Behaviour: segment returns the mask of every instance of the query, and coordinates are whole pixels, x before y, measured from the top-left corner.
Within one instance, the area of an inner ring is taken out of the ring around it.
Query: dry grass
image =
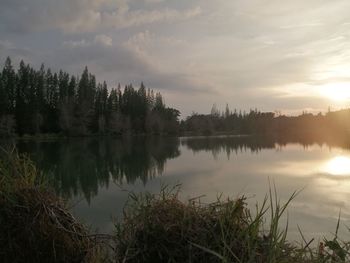
[[[117,225],[116,238],[116,262],[268,262],[271,258],[272,252],[277,259],[285,254],[279,246],[282,236],[276,241],[269,234],[265,235],[261,232],[262,216],[266,211],[264,207],[258,210],[258,214],[253,218],[246,206],[244,197],[236,200],[219,201],[207,205],[201,204],[198,199],[184,203],[178,200],[178,191],[165,188],[157,195],[146,194],[142,195],[131,195],[125,210],[124,221]]]
[[[336,235],[333,240],[324,240],[321,251],[318,244],[312,244],[313,240],[309,241],[305,240],[305,244],[293,245],[287,241],[288,224],[282,228],[279,222],[288,205],[295,197],[297,193],[293,193],[286,203],[280,204],[276,191],[270,191],[260,207],[256,206],[256,210],[253,214],[246,206],[244,197],[234,200],[223,200],[219,197],[216,202],[209,204],[203,204],[197,199],[185,203],[180,201],[178,197],[178,188],[171,189],[165,186],[159,194],[131,194],[125,208],[123,221],[116,225],[115,247],[115,262],[217,262],[264,263],[323,263],[350,262],[349,251],[349,243],[339,241]],[[266,228],[266,215],[272,215]],[[336,233],[340,227],[338,223]]]
[[[86,227],[76,220],[69,211],[64,201],[58,197],[51,191],[47,190],[47,185],[42,182],[40,174],[36,169],[32,162],[25,156],[19,156],[14,152],[9,153],[3,153],[0,164],[0,262],[97,262],[97,248],[95,238],[89,235]]]

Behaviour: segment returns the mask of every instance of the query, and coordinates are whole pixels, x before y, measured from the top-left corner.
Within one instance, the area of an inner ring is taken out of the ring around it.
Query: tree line
[[[21,60],[17,72],[14,68],[9,57],[8,57],[0,74],[0,135],[4,136],[47,133],[57,133],[72,136],[96,134],[113,134],[136,133],[161,134],[178,133],[180,111],[166,106],[160,93],[155,93],[152,89],[147,89],[143,83],[136,90],[131,84],[125,86],[123,91],[119,83],[117,88],[109,89],[106,82],[97,83],[95,75],[90,74],[86,66],[81,76],[75,76],[61,70],[53,73],[50,68],[46,69],[43,64],[38,71]]]
[[[221,112],[217,107],[215,103],[211,110],[211,114],[200,114],[194,113],[181,123],[181,129],[186,132],[196,134],[208,135],[219,132],[223,133],[234,134],[250,134],[258,132],[263,133],[270,125],[275,116],[274,113],[268,112],[261,112],[257,110],[252,110],[248,113],[237,110],[231,111],[227,104],[225,111]]]
[[[262,135],[272,135],[288,137],[295,136],[299,138],[312,138],[331,137],[335,135],[340,136],[347,136],[350,132],[350,109],[346,109],[335,111],[328,110],[328,112],[315,114],[304,112],[298,116],[288,116],[284,115],[279,112],[262,112],[256,109],[252,109],[248,112],[237,110],[231,111],[227,105],[224,111],[219,111],[214,103],[210,114],[200,114],[194,113],[181,122],[181,130],[188,135],[193,135],[230,134],[244,134],[249,135],[253,134]]]
[[[57,73],[47,69],[42,65],[38,71],[21,60],[18,70],[14,69],[10,58],[7,58],[4,66],[0,74],[0,136],[49,134],[53,133],[68,136],[138,134],[176,134],[194,135],[229,134],[270,134],[309,136],[318,136],[347,135],[350,131],[350,109],[333,112],[329,111],[325,114],[320,113],[316,115],[304,112],[298,116],[286,116],[276,112],[262,112],[255,109],[248,112],[237,110],[230,110],[228,104],[222,113],[214,104],[209,114],[194,114],[179,122],[180,111],[166,106],[160,93],[156,93],[141,83],[140,87],[136,89],[131,84],[121,88],[120,84],[115,88],[109,88],[105,82],[97,83],[95,75],[90,74],[86,66],[80,76],[71,75],[61,70]]]

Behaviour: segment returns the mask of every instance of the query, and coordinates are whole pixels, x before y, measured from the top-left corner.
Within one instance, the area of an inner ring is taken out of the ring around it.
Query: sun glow
[[[324,169],[325,171],[326,172],[332,175],[340,176],[349,175],[350,177],[350,159],[349,157],[341,156],[337,156],[327,162]]]
[[[321,87],[320,90],[321,95],[330,99],[334,101],[340,102],[344,102],[345,101],[350,100],[350,83],[330,83],[332,84],[328,84]]]

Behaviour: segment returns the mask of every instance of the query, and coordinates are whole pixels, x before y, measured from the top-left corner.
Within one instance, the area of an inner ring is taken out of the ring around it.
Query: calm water
[[[289,209],[290,233],[288,237],[299,240],[297,225],[309,236],[329,235],[334,232],[338,215],[341,209],[343,237],[350,240],[350,236],[344,225],[350,225],[350,155],[349,144],[342,142],[325,143],[308,141],[300,142],[296,140],[277,141],[273,139],[246,137],[208,137],[186,138],[142,138],[116,139],[77,139],[43,142],[18,142],[17,146],[20,152],[28,152],[45,174],[52,182],[56,190],[75,204],[74,213],[99,232],[110,232],[113,228],[111,218],[119,218],[128,194],[120,188],[137,192],[146,190],[158,192],[162,184],[182,184],[182,199],[204,195],[203,201],[214,200],[219,192],[232,197],[246,194],[250,206],[262,201],[268,190],[269,179],[275,182],[281,201],[287,200],[293,191],[303,189],[300,195],[294,200]]]

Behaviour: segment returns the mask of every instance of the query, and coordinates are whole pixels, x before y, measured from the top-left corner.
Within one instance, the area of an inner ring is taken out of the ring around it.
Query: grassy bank
[[[255,211],[248,210],[244,196],[234,200],[218,198],[214,203],[204,204],[198,198],[183,202],[179,200],[179,187],[165,187],[157,194],[146,193],[137,195],[130,193],[128,201],[125,206],[123,220],[116,224],[114,236],[109,236],[107,243],[95,235],[91,235],[86,227],[72,216],[66,202],[54,194],[43,180],[40,173],[28,158],[11,152],[2,154],[0,164],[0,262],[203,262],[232,262],[281,263],[298,262],[303,263],[350,262],[349,251],[350,243],[338,241],[337,233],[333,239],[317,243],[313,240],[304,240],[303,244],[298,245],[287,240],[288,224],[281,226],[279,222],[296,193],[285,203],[281,204],[273,187]],[[103,251],[110,251],[108,258]]]
[[[288,225],[280,226],[280,220],[289,204],[293,200],[297,193],[292,194],[289,200],[283,204],[279,203],[277,193],[272,188],[267,196],[260,206],[256,206],[256,210],[252,211],[247,208],[245,197],[233,200],[228,199],[224,200],[220,198],[215,202],[208,204],[201,203],[199,199],[190,200],[186,203],[179,201],[178,188],[171,189],[166,187],[158,194],[151,194],[131,195],[125,209],[124,220],[117,225],[116,238],[116,262],[123,262],[245,262],[258,262],[281,263],[298,262],[302,263],[341,262],[350,262],[349,251],[349,243],[339,241],[336,235],[332,240],[324,240],[320,243],[316,243],[314,239],[306,240],[300,232],[305,243],[299,244],[287,241]]]
[[[94,237],[89,235],[88,229],[74,218],[70,212],[65,202],[48,189],[48,185],[44,182],[40,173],[28,157],[24,156],[19,156],[13,152],[9,153],[1,152],[2,157],[0,163],[0,262],[98,262],[98,245]]]

